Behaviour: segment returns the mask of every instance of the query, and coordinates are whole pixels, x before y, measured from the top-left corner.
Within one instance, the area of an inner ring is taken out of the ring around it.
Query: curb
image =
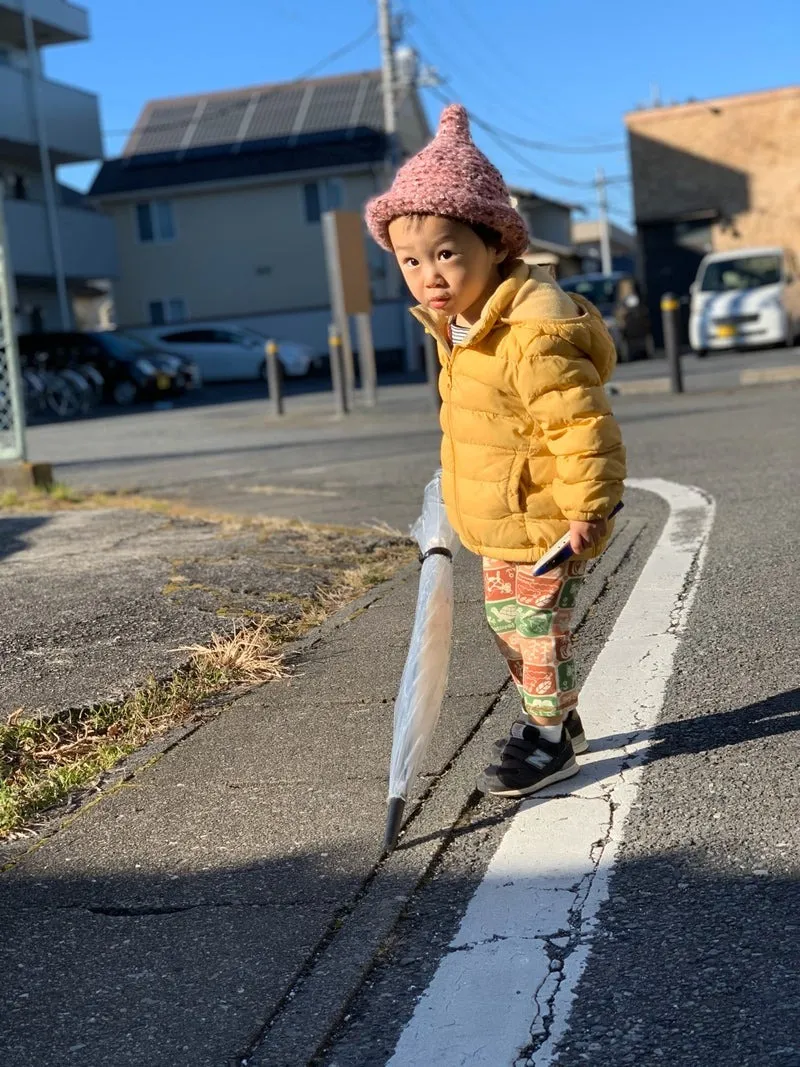
[[[750,369],[742,371],[740,375],[740,384],[744,386],[768,383],[776,383],[796,381],[800,381],[800,365],[790,365],[790,366],[759,369]]]
[[[476,697],[482,711],[469,732],[462,738],[444,769],[432,780],[422,796],[409,808],[398,847],[387,856],[379,856],[376,842],[376,861],[359,890],[342,911],[298,974],[295,982],[247,1048],[229,1059],[226,1067],[286,1067],[285,1050],[291,1046],[296,1064],[316,1063],[403,915],[418,888],[428,876],[457,833],[460,822],[482,798],[475,792],[464,794],[463,781],[474,776],[499,729],[497,719],[515,697],[508,680],[494,693]],[[635,517],[622,526],[590,575],[591,591],[576,619],[576,632],[621,567],[648,523]]]
[[[606,385],[606,390],[611,395],[646,395],[670,393],[670,379],[666,377],[659,377],[628,382],[624,381]]]
[[[688,379],[686,392],[726,391],[732,388],[766,384],[800,381],[800,365],[784,366],[746,369],[739,372],[737,385],[720,383],[718,387],[713,386],[707,389],[691,390],[691,379]],[[661,376],[628,381],[617,381],[606,385],[606,392],[612,396],[626,396],[668,394],[672,391],[669,377]],[[725,377],[724,371],[720,376]]]

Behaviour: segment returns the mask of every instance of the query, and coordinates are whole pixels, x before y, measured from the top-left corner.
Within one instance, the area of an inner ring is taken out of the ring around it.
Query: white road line
[[[601,903],[607,898],[609,878],[627,817],[639,786],[644,756],[663,703],[674,660],[702,570],[715,510],[714,501],[701,490],[658,479],[630,480],[630,487],[654,492],[669,502],[670,514],[663,531],[586,682],[580,698],[592,750],[581,758],[582,774],[526,802],[511,823],[467,909],[459,929],[398,1042],[388,1067],[547,1067],[566,1028],[579,976],[585,967]]]

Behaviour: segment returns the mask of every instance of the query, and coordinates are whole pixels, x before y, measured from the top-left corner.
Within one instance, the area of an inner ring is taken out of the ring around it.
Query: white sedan
[[[198,365],[204,382],[266,379],[266,337],[246,328],[237,326],[192,323],[180,325],[135,328],[125,332],[161,349],[189,358]],[[278,357],[285,375],[294,377],[307,375],[313,367],[321,366],[321,360],[312,347],[306,344],[278,340]]]

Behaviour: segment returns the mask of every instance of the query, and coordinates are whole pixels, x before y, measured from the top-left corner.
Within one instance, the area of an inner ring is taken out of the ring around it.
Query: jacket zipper
[[[452,403],[453,381],[453,368],[458,346],[451,346],[450,357],[448,361],[449,394],[448,403],[448,427],[452,451],[453,473],[453,488],[454,504],[460,530],[463,531],[464,527],[460,506],[456,465],[456,451],[452,427]]]

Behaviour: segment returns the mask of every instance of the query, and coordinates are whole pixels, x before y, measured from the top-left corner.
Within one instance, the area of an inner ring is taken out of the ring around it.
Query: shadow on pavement
[[[351,849],[332,847],[314,855],[303,851],[249,865],[187,873],[178,859],[166,860],[159,872],[100,870],[95,863],[91,876],[25,878],[24,867],[0,879],[3,1034],[0,1038],[1,1061],[20,1067],[97,1064],[204,1067],[239,1063],[259,1043],[319,945],[341,926],[357,885],[351,875],[359,864]],[[670,1063],[760,1063],[779,1022],[790,1032],[797,1004],[788,981],[795,970],[797,940],[791,935],[776,937],[775,916],[783,914],[798,883],[788,877],[737,877],[707,869],[702,855],[686,849],[620,861],[583,982],[592,994],[577,1003],[567,1044],[575,1056],[597,1037],[593,1024],[597,1015],[647,1062],[655,1030],[665,1051],[677,1033],[673,1005],[692,1001],[701,985],[706,1012],[714,1014],[714,1044],[706,1044],[697,1007],[693,1011],[693,1040],[698,1059],[666,1058]],[[372,971],[347,1008],[347,1023],[335,1034],[327,1055],[314,1062],[347,1067],[378,1067],[387,1061],[419,993],[431,980],[483,871],[442,870],[419,892]],[[590,1057],[593,1067],[623,1063],[616,1038]],[[290,1050],[273,1048],[268,1035],[269,1062],[303,1067]],[[769,1003],[770,1028],[752,1006]],[[657,970],[669,983],[670,997],[653,977]],[[636,996],[635,1020],[630,1016],[631,994]],[[556,1063],[573,1065],[580,1059],[557,1058]],[[358,1040],[355,1054],[347,1037]]]
[[[188,791],[176,787],[159,823],[148,822],[148,785],[129,786],[142,794],[132,810],[113,796],[105,801],[128,820],[122,851],[90,836],[64,852],[58,837],[0,878],[0,965],[3,975],[0,1062],[26,1067],[47,1063],[207,1067],[238,1063],[267,1031],[268,1063],[295,1064],[291,1049],[272,1048],[267,1026],[285,1004],[312,955],[343,927],[353,900],[368,887],[372,853],[365,855],[365,836],[342,821],[338,835],[309,847],[303,791],[264,793],[255,782],[229,782],[240,798],[238,813],[223,835],[207,833],[200,817],[197,834],[186,837],[184,823],[197,818]],[[780,1054],[782,1034],[791,1035],[800,1001],[796,983],[797,925],[790,910],[798,882],[778,869],[766,877],[719,867],[717,859],[691,841],[683,848],[621,853],[573,1014],[571,1029],[555,1063],[565,1067],[587,1060],[595,1067],[647,1062],[655,1041],[669,1063],[795,1064]],[[347,1022],[320,1063],[348,1067],[379,1067],[386,1062],[407,1019],[450,943],[490,856],[477,847],[483,831],[500,829],[515,808],[489,802],[455,843],[477,845],[471,863],[440,865],[413,898],[391,939],[348,1008]],[[797,689],[744,708],[691,721],[661,724],[654,732],[654,760],[707,751],[798,729]],[[298,821],[297,849],[269,854],[271,805],[287,802]],[[156,869],[141,870],[149,846],[142,833],[157,833],[161,844]],[[398,882],[383,881],[381,898],[408,891],[401,874]],[[236,865],[226,858],[244,850],[263,857]],[[769,1028],[753,1004],[769,1005]],[[679,1025],[690,1009],[693,1027]],[[420,843],[408,838],[404,852]]]
[[[28,546],[27,534],[50,521],[50,517],[46,515],[39,516],[0,516],[0,560],[23,550]]]
[[[254,445],[232,446],[228,448],[196,449],[155,454],[147,453],[109,458],[104,456],[90,459],[79,459],[68,462],[65,466],[80,468],[109,465],[113,467],[131,465],[143,462],[152,462],[209,456],[217,457],[226,455],[247,454],[288,450],[296,450],[301,447],[306,447],[319,452],[321,442],[314,440],[305,442],[289,441],[265,442]],[[409,433],[388,434],[379,430],[374,433],[359,435],[351,440],[352,454],[359,444],[380,441],[388,446],[394,443],[399,445],[408,444]],[[436,438],[440,437],[440,432],[433,423],[431,429],[422,432]],[[388,447],[382,453],[392,453]],[[374,455],[374,447],[367,454]]]
[[[800,730],[800,688],[795,688],[751,705],[725,712],[697,716],[683,720],[662,722],[650,731],[637,731],[633,725],[629,734],[592,738],[591,725],[587,718],[587,730],[591,751],[616,751],[617,755],[611,759],[592,762],[588,768],[593,778],[602,779],[605,775],[617,773],[619,765],[619,749],[633,734],[650,744],[644,762],[649,763],[685,755],[699,755],[751,741],[756,741],[779,736]]]
[[[0,993],[0,1062],[17,1067],[115,1064],[154,1067],[211,1067],[238,1062],[259,1035],[322,940],[337,928],[364,878],[364,859],[358,849],[332,845],[310,853],[303,850],[238,867],[215,864],[227,842],[198,839],[195,858],[171,855],[167,833],[159,871],[120,870],[126,860],[104,853],[74,856],[75,876],[26,875],[24,865],[0,876],[0,967],[4,976]],[[300,1067],[287,1049],[285,1064]],[[214,869],[199,870],[206,859]]]

